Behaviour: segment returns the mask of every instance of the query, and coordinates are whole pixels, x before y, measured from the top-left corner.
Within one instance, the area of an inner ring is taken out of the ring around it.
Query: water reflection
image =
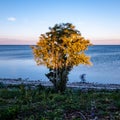
[[[3,78],[18,78],[22,77],[23,79],[28,78],[34,80],[38,80],[42,79],[43,80],[47,80],[47,79],[44,74],[49,71],[48,70],[46,67],[42,66],[40,66],[38,67],[33,59],[29,59],[31,60],[0,60],[0,69],[1,67],[0,73],[0,77]]]

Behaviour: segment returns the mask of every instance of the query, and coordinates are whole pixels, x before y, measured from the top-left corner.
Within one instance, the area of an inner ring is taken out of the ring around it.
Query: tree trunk
[[[52,71],[54,72],[50,72],[47,74],[46,75],[48,78],[53,84],[54,88],[56,92],[61,92],[61,93],[65,91],[67,82],[68,80],[68,71],[64,68],[60,68],[62,69],[56,69]]]

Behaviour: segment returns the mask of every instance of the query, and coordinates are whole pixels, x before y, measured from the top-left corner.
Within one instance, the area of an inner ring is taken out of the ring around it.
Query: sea
[[[68,77],[69,77],[69,82],[79,82],[81,81],[80,77],[82,74],[86,74],[85,75],[86,82],[96,83],[109,84],[120,84],[120,45],[96,45],[89,47],[87,51],[85,53],[91,57],[92,66],[81,65],[73,67]],[[44,75],[50,71],[44,66],[42,64],[41,66],[37,66],[36,62],[35,62],[31,47],[28,45],[0,45],[0,78],[13,78],[18,79],[16,78],[21,78],[25,80],[37,80],[48,81],[47,77]]]

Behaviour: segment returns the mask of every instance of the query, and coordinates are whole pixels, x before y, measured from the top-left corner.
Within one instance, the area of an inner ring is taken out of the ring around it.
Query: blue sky
[[[93,44],[120,44],[120,0],[0,0],[0,44],[35,44],[41,34],[47,32],[49,27],[53,26],[57,23],[63,23],[69,22],[75,25],[78,30],[80,30],[81,33],[85,38],[90,39]]]

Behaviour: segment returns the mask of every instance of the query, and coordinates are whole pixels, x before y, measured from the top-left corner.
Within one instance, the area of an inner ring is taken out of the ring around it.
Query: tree
[[[49,73],[47,74],[46,75],[51,82],[52,82],[55,89],[58,93],[58,91],[63,92],[66,88],[66,84],[68,80],[68,75],[72,68],[80,64],[87,64],[87,65],[91,64],[90,61],[90,57],[85,55],[84,51],[85,52],[91,44],[89,40],[87,40],[83,37],[82,37],[80,32],[74,28],[76,27],[70,23],[63,23],[61,24],[57,24],[53,27],[50,27],[49,29],[50,31],[44,34],[41,34],[41,35],[38,42],[37,41],[37,45],[33,46],[32,47],[33,52],[35,60],[38,65],[42,65],[40,64],[47,66],[49,69]]]

